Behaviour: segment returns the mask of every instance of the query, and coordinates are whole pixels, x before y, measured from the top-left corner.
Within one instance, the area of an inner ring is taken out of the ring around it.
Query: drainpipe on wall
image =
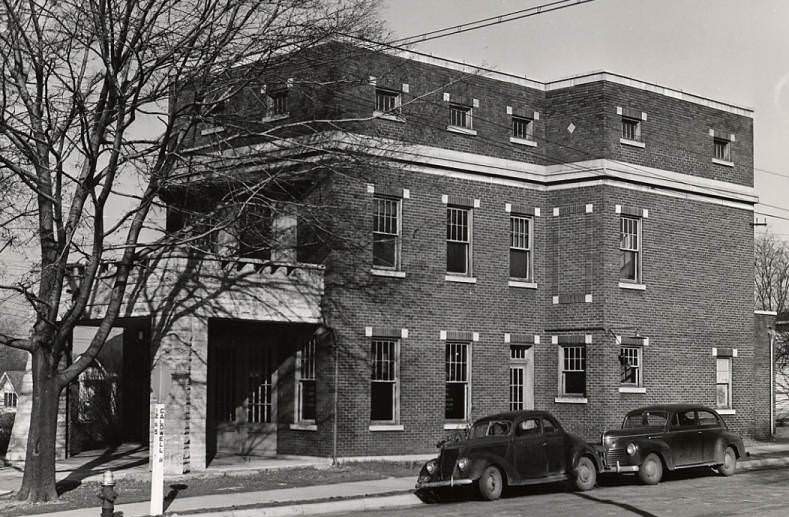
[[[770,436],[775,437],[775,399],[774,356],[775,352],[774,347],[774,343],[775,331],[772,329],[768,329],[770,352]]]
[[[333,465],[337,465],[337,445],[338,423],[338,388],[339,380],[338,376],[339,348],[336,343],[336,339],[333,329],[331,332],[331,341],[334,348],[334,384],[333,417],[333,439],[332,462]]]

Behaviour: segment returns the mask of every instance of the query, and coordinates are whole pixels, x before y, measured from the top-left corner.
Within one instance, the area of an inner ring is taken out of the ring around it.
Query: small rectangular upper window
[[[375,91],[376,95],[375,104],[375,111],[395,115],[400,115],[400,94],[394,91],[377,88]]]
[[[720,160],[730,162],[731,158],[730,141],[725,139],[718,138],[714,138],[714,158]]]
[[[636,141],[641,141],[641,122],[640,120],[628,117],[622,117],[622,138],[627,140]]]
[[[525,140],[533,140],[533,128],[534,124],[533,120],[529,118],[512,116],[512,137]]]
[[[269,96],[269,116],[280,115],[284,115],[288,114],[288,93],[287,89],[285,89],[272,92]]]
[[[457,104],[450,104],[450,118],[449,125],[451,126],[469,129],[473,129],[472,112],[472,108],[468,106]]]

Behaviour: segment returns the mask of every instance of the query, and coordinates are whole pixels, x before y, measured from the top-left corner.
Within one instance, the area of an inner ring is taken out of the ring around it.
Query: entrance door
[[[211,418],[215,431],[211,437],[217,446],[209,443],[210,452],[214,451],[219,455],[245,455],[264,456],[276,454],[276,394],[277,372],[276,349],[272,344],[260,342],[260,332],[242,332],[235,328],[235,332],[224,334],[230,339],[209,343],[209,392],[211,408]]]
[[[511,345],[510,348],[511,355],[509,392],[510,410],[515,411],[534,408],[533,397],[533,350],[531,346],[525,345]]]

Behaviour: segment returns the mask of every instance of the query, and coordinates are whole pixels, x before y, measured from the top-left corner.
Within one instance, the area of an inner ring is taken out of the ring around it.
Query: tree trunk
[[[55,461],[57,421],[60,389],[58,385],[57,369],[52,367],[49,352],[38,346],[32,355],[32,365],[33,383],[32,406],[27,444],[24,474],[21,488],[17,495],[17,499],[32,502],[42,502],[54,500],[58,497],[55,481]]]

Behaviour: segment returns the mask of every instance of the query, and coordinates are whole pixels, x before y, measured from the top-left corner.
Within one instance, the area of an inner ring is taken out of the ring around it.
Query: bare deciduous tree
[[[781,313],[787,310],[787,302],[789,302],[789,244],[777,238],[773,234],[767,233],[756,238],[755,245],[755,302],[757,310],[769,310]]]
[[[0,228],[17,242],[35,245],[39,261],[25,280],[3,286],[22,295],[34,309],[35,321],[26,340],[0,335],[0,343],[32,353],[33,399],[24,476],[18,499],[43,502],[57,497],[55,482],[55,438],[59,393],[91,364],[107,338],[123,304],[132,271],[144,254],[183,244],[199,245],[199,235],[178,240],[169,235],[152,244],[140,241],[172,170],[184,165],[183,143],[191,128],[234,94],[218,86],[218,76],[238,90],[251,78],[234,75],[240,64],[250,64],[257,74],[283,54],[294,55],[341,33],[369,37],[379,33],[374,0],[147,0],[140,2],[125,0],[1,0],[0,21],[0,184],[15,184],[15,202],[0,205]],[[96,293],[103,265],[111,258],[118,268],[111,279],[100,326],[86,351],[72,362],[66,361],[69,337]],[[242,205],[258,198],[259,181],[241,182],[241,194],[224,197]],[[84,269],[70,297],[66,291],[69,262],[82,261]],[[203,236],[221,231],[225,223],[214,220]],[[112,208],[121,198],[131,207],[117,215]],[[198,90],[183,87],[188,84],[200,84]],[[266,184],[283,182],[269,176]],[[139,189],[126,189],[133,182]]]

